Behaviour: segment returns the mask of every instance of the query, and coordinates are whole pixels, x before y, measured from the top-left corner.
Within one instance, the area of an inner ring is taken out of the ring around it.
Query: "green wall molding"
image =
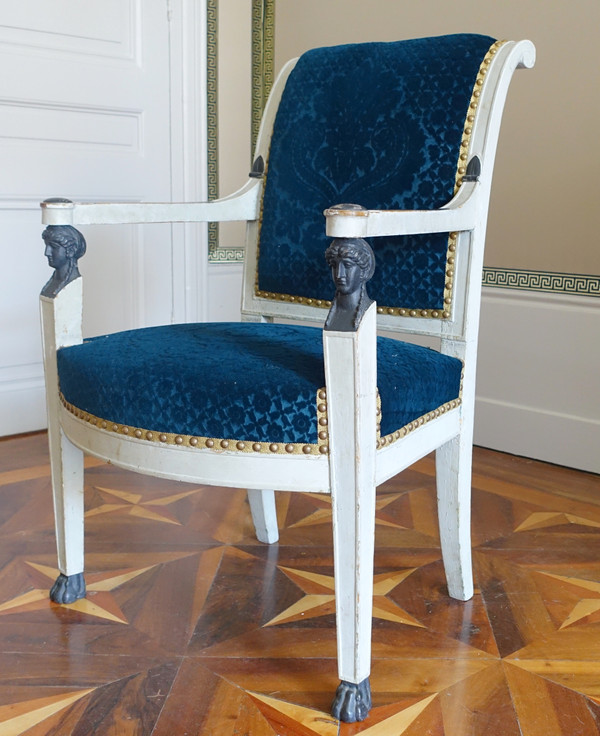
[[[208,200],[218,199],[219,191],[218,148],[218,0],[207,0],[207,58],[206,62],[207,70],[207,182]],[[219,230],[218,223],[208,223],[208,244],[209,262],[213,261],[218,245]]]
[[[262,115],[274,79],[274,14],[275,0],[252,0],[251,42],[251,77],[252,81],[251,112],[251,149],[249,159],[249,170],[252,162],[253,154]],[[208,197],[213,200],[219,196],[218,145],[218,0],[207,0],[207,119]],[[243,261],[243,248],[220,248],[218,223],[209,223],[208,240],[209,263],[221,264]]]

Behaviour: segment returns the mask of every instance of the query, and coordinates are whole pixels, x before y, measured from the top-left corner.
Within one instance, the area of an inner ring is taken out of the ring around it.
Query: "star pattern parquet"
[[[329,498],[309,494],[278,494],[281,539],[278,545],[264,546],[255,540],[244,492],[173,483],[127,473],[93,460],[87,461],[86,492],[87,599],[66,607],[50,603],[47,590],[56,574],[49,468],[44,434],[0,441],[0,735],[5,736],[173,735],[184,734],[274,736],[467,736],[590,736],[600,733],[600,477],[478,449],[474,456],[473,507],[475,598],[464,604],[447,597],[437,535],[433,461],[429,457],[378,489],[372,683],[374,708],[364,724],[338,724],[327,712],[336,684],[333,574]]]

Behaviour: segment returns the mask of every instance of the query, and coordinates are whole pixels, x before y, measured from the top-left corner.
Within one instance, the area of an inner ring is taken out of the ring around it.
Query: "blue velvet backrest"
[[[287,81],[275,121],[268,160],[261,220],[255,294],[259,297],[308,303],[332,299],[334,289],[323,254],[329,243],[325,233],[323,210],[338,203],[355,203],[370,209],[437,209],[452,199],[466,165],[465,152],[486,57],[495,40],[482,35],[462,34],[387,43],[353,44],[312,50],[301,56]],[[430,235],[376,238],[371,240],[378,264],[368,292],[381,306],[394,309],[427,311],[428,316],[443,317],[447,289],[447,259],[453,247],[448,232]]]

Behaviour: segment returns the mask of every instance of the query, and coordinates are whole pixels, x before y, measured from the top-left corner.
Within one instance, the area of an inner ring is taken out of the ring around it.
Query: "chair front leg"
[[[332,706],[332,715],[342,721],[349,722],[362,721],[367,717],[371,706],[370,680],[373,578],[373,561],[375,518],[375,484],[361,477],[356,467],[349,466],[336,480],[332,487],[337,642],[338,646],[338,670],[340,681]]]
[[[358,330],[342,332],[324,331],[331,484],[333,517],[334,560],[337,629],[339,685],[332,707],[334,717],[347,722],[361,721],[367,717],[371,706],[370,682],[375,506],[376,386],[375,323],[376,309],[374,303],[364,317]]]
[[[58,349],[65,346],[81,343],[82,299],[82,279],[78,277],[65,283],[57,277],[58,268],[44,288],[40,299],[48,423],[48,430],[58,561],[60,573],[50,592],[50,599],[57,603],[70,603],[85,596],[86,591],[83,574],[84,522],[83,454],[65,435],[60,424],[60,404],[56,354]],[[48,253],[56,246],[53,239],[64,236],[58,245],[72,238],[83,238],[78,231],[56,227],[46,235]]]
[[[70,442],[59,427],[51,427],[49,441],[50,447],[56,538],[60,573],[50,591],[50,599],[57,603],[70,603],[85,596],[86,590],[83,572],[84,568],[84,523],[83,452]]]

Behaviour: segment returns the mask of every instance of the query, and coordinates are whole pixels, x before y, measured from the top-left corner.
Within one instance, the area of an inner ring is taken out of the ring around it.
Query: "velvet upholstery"
[[[313,327],[271,324],[214,323],[175,325],[128,331],[86,340],[83,344],[58,350],[59,389],[67,402],[84,411],[111,422],[160,432],[258,442],[299,443],[317,444],[317,392],[325,385],[321,329]],[[386,435],[443,404],[459,396],[462,362],[425,348],[382,337],[378,341],[378,385],[382,406],[381,434]]]
[[[287,82],[276,118],[269,156],[260,235],[257,286],[259,291],[330,300],[333,296],[333,285],[322,255],[327,245],[322,210],[339,203],[356,203],[371,209],[437,209],[453,197],[463,131],[478,70],[494,39],[484,36],[464,34],[389,43],[355,44],[310,50],[299,59]],[[443,309],[448,233],[415,236],[375,238],[371,241],[378,265],[368,293],[382,306],[427,309]]]

